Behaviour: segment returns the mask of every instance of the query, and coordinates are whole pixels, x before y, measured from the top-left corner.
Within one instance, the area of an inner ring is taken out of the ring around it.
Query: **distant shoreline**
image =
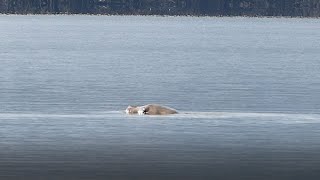
[[[217,16],[215,17],[224,16],[269,17],[320,17],[320,1],[308,0],[236,0],[221,0],[217,1],[209,0],[131,0],[83,0],[79,1],[69,0],[0,0],[0,13],[7,14],[77,14],[100,15],[147,15],[170,16]]]
[[[0,13],[1,16],[139,16],[144,17],[148,16],[153,17],[196,17],[203,18],[201,17],[216,18],[222,18],[226,17],[233,18],[278,18],[297,19],[320,19],[320,17],[316,17],[296,16],[252,16],[242,15],[244,16],[236,15],[226,15],[222,16],[204,15],[164,15],[152,14],[148,15],[142,14],[93,14],[73,13],[33,13],[35,14],[29,13],[25,13],[27,14],[21,13]]]

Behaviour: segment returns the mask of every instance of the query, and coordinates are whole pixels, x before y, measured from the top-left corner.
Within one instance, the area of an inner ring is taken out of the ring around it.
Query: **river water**
[[[0,15],[0,179],[168,179],[320,179],[320,173],[320,50],[320,19],[273,18],[183,17],[131,16],[63,16],[29,16]],[[142,105],[151,103],[163,104],[178,110],[180,114],[169,116],[128,116],[122,111],[129,105]]]

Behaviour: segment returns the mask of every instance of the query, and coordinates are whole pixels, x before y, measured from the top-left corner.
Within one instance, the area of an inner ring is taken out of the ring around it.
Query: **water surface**
[[[320,19],[256,18],[167,17],[132,16],[2,16],[0,21],[0,179],[215,179],[320,179],[320,143],[318,139],[320,131],[320,62]],[[163,104],[177,109],[181,113],[173,116],[129,116],[122,113],[128,104],[140,105],[150,103]]]

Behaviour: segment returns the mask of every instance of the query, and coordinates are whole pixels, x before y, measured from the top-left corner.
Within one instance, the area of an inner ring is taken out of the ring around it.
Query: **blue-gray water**
[[[256,18],[163,17],[107,16],[4,16],[0,17],[0,179],[170,179],[320,179],[320,173],[320,25],[320,19]],[[127,105],[141,105],[150,103],[163,104],[177,109],[181,113],[173,116],[127,116],[123,112]]]

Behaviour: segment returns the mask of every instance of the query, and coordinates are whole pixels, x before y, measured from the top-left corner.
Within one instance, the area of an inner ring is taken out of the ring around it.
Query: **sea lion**
[[[141,106],[128,106],[125,112],[127,113],[125,114],[131,114],[148,115],[166,115],[179,113],[176,110],[171,108],[159,105],[153,104],[147,104],[149,105]]]

